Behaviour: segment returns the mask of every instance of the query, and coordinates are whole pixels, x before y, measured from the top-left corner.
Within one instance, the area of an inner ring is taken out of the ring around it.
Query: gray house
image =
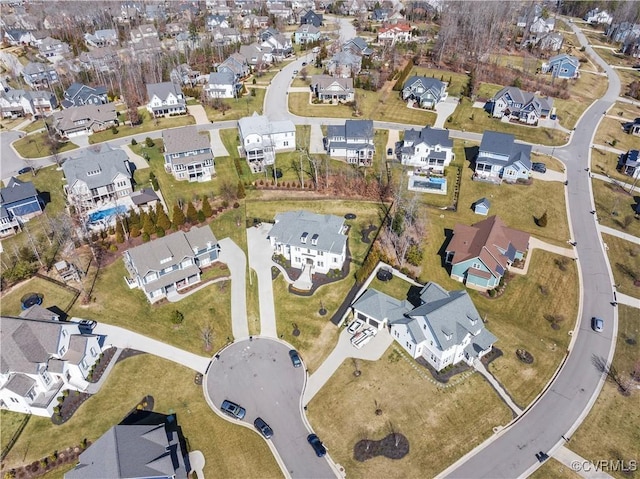
[[[349,51],[341,51],[343,52],[338,52],[331,57],[326,66],[327,70],[330,75],[345,78],[349,78],[358,74],[361,70],[362,58],[358,55]]]
[[[405,83],[403,87],[402,94],[403,100],[410,100],[416,102],[422,108],[434,108],[437,103],[444,100],[447,96],[445,83],[434,78],[430,78],[422,76],[411,76]]]
[[[346,78],[334,77],[327,75],[313,75],[311,82],[311,88],[317,99],[323,102],[349,102],[354,100],[355,95],[355,91],[353,87],[353,78]]]
[[[350,51],[355,54],[362,56],[369,56],[373,53],[373,49],[370,48],[367,42],[364,38],[360,37],[356,37],[349,40],[343,45],[342,50],[345,51]]]
[[[493,117],[501,118],[505,117],[516,120],[531,125],[536,125],[540,119],[548,117],[551,113],[553,106],[553,99],[548,97],[545,98],[539,97],[531,93],[523,91],[516,87],[509,86],[501,89],[488,103],[486,108],[490,110]]]
[[[79,464],[64,475],[65,479],[98,479],[108,477],[112,479],[127,479],[160,478],[187,479],[191,470],[187,451],[182,447],[184,442],[176,422],[167,422],[155,425],[119,424],[110,429],[79,455]]]
[[[331,157],[345,159],[348,163],[355,164],[359,166],[371,166],[375,152],[373,120],[346,120],[344,126],[338,125],[329,125],[327,128],[327,136],[325,139],[325,147],[328,153]]]
[[[187,180],[191,182],[210,181],[215,172],[214,159],[207,131],[202,134],[198,132],[196,126],[186,126],[186,127],[164,130],[162,134],[164,145],[165,170],[170,173],[178,180]]]
[[[61,105],[65,108],[90,104],[96,105],[108,103],[107,92],[106,87],[102,86],[93,87],[79,83],[73,83],[64,93],[64,98]]]
[[[160,83],[146,84],[149,101],[147,105],[147,109],[154,117],[163,116],[171,116],[185,114],[187,111],[185,98],[181,88],[178,84],[171,82],[164,82]]]
[[[237,81],[248,76],[250,72],[250,68],[246,58],[238,53],[232,54],[220,64],[217,67],[217,72],[228,72],[232,73]]]
[[[60,136],[64,138],[70,138],[81,135],[89,134],[107,129],[118,124],[117,115],[114,103],[107,103],[98,105],[88,104],[80,106],[73,106],[61,111],[52,113],[53,127]]]
[[[33,217],[42,213],[43,206],[39,197],[36,189],[32,182],[27,182],[11,177],[4,188],[0,188],[0,236],[8,235],[14,232],[16,228],[20,228],[21,224],[26,222]]]
[[[218,260],[220,248],[217,240],[208,226],[202,227],[194,227],[188,232],[179,231],[125,251],[123,258],[125,266],[131,277],[125,279],[129,287],[142,289],[149,302],[154,303],[168,296],[175,295],[183,289],[201,282],[201,267],[209,266],[214,262]]]
[[[500,184],[501,181],[514,182],[528,179],[531,171],[531,145],[515,143],[514,135],[489,131],[485,131],[475,162],[474,180],[486,181]]]
[[[22,75],[25,82],[28,85],[33,89],[37,90],[43,88],[50,88],[53,84],[58,82],[59,78],[56,69],[52,66],[37,62],[31,62],[26,65],[22,71]]]

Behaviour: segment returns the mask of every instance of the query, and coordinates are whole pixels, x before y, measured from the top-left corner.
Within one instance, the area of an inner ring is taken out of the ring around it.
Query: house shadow
[[[40,200],[43,207],[46,207],[47,204],[51,203],[51,196],[50,192],[46,191],[42,192],[38,190],[37,195]]]
[[[442,245],[436,254],[440,257],[441,263],[441,267],[447,270],[447,273],[450,274],[450,269],[446,262],[446,254],[447,248],[449,244],[453,237],[453,230],[451,229],[445,228],[444,232],[445,236],[445,239]]]
[[[471,146],[469,147],[465,147],[464,150],[465,159],[469,162],[469,167],[471,170],[475,170],[475,161],[478,155],[479,151],[479,147],[477,146]]]
[[[45,309],[47,309],[58,316],[61,322],[62,321],[67,321],[69,316],[68,315],[68,314],[57,306],[51,306],[47,308]]]

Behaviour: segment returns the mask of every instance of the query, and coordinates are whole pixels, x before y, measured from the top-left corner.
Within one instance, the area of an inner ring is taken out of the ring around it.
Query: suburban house
[[[36,41],[33,35],[32,31],[21,29],[8,29],[4,31],[4,40],[12,46],[25,45],[35,45]]]
[[[36,189],[32,182],[27,182],[11,177],[8,181],[6,187],[0,189],[0,236],[3,236],[14,233],[16,229],[20,229],[22,224],[29,221],[33,217],[41,214],[44,209]]]
[[[78,63],[81,68],[85,70],[89,70],[93,69],[97,71],[104,72],[115,71],[119,63],[119,58],[116,52],[110,47],[104,47],[102,48],[97,48],[88,52],[81,52],[78,57]]]
[[[321,35],[319,28],[311,24],[303,24],[295,31],[294,35],[294,39],[295,43],[301,45],[303,44],[315,42],[319,40]]]
[[[626,153],[620,155],[617,167],[618,170],[624,174],[630,176],[634,178],[640,178],[640,151],[636,149],[634,150],[630,150]]]
[[[485,328],[481,317],[467,292],[463,290],[447,291],[436,283],[429,282],[420,290],[419,303],[415,308],[407,299],[402,301],[370,288],[352,304],[355,318],[365,321],[368,325],[379,328],[388,327],[392,338],[409,354],[415,359],[422,357],[432,367],[438,371],[462,361],[471,366],[479,359],[491,351],[497,338]]]
[[[327,128],[327,136],[325,139],[325,149],[332,158],[346,159],[347,163],[356,164],[359,166],[371,166],[375,152],[373,120],[345,120],[345,125],[329,125]]]
[[[214,159],[207,131],[202,134],[198,132],[195,125],[163,130],[162,135],[164,147],[165,170],[173,175],[176,180],[201,181],[210,181],[215,172]]]
[[[513,135],[509,134],[490,131],[485,131],[475,160],[474,179],[501,184],[501,181],[514,182],[528,179],[531,171],[531,145],[516,143]]]
[[[186,114],[186,101],[184,95],[180,86],[172,82],[163,82],[161,83],[146,84],[149,101],[147,105],[147,109],[154,117],[163,116],[170,116]]]
[[[157,39],[159,38],[157,30],[153,24],[144,24],[137,27],[131,29],[130,33],[131,37],[131,41],[134,43],[139,43],[143,41],[143,39],[153,38]]]
[[[116,30],[112,29],[104,29],[100,30],[96,30],[93,34],[89,33],[85,33],[84,38],[85,43],[88,47],[92,47],[101,48],[107,46],[116,46],[118,43],[118,36]]]
[[[0,106],[3,118],[16,118],[30,115],[34,117],[39,117],[51,114],[53,110],[57,107],[57,100],[54,94],[47,90],[34,91],[16,90],[11,89],[7,90],[0,90]]]
[[[257,42],[249,45],[240,45],[239,53],[245,60],[245,61],[252,71],[259,71],[264,69],[273,62],[272,46],[258,44]]]
[[[64,98],[61,105],[65,108],[90,104],[96,105],[108,103],[108,100],[106,87],[102,86],[93,87],[79,83],[73,83],[64,93]]]
[[[486,108],[491,110],[492,117],[513,119],[531,125],[536,125],[540,119],[548,117],[551,113],[553,106],[553,99],[548,97],[544,98],[538,97],[531,93],[523,91],[516,87],[509,86],[502,88],[488,103]]]
[[[293,49],[291,39],[286,37],[280,33],[275,33],[277,34],[270,35],[260,43],[260,48],[262,51],[266,51],[270,49],[271,54],[276,60],[281,61],[292,53]]]
[[[402,99],[411,102],[416,102],[422,108],[435,108],[436,104],[444,100],[447,96],[446,87],[446,83],[436,79],[422,76],[412,76],[404,83],[402,91]]]
[[[107,129],[118,124],[117,115],[114,103],[108,103],[103,105],[96,105],[90,104],[79,106],[71,107],[61,111],[53,113],[52,117],[53,119],[52,126],[57,133],[63,138],[70,138],[81,135],[89,134]]]
[[[218,260],[220,248],[217,240],[208,226],[190,228],[188,232],[179,231],[125,251],[123,258],[125,266],[131,277],[125,279],[130,288],[141,288],[150,303],[154,303],[170,295],[201,281],[201,267],[206,267]]]
[[[37,305],[22,312],[20,317],[1,316],[2,328],[0,355],[0,408],[22,413],[46,417],[51,417],[58,403],[57,398],[64,390],[84,391],[89,385],[87,379],[90,370],[97,360],[101,352],[101,338],[95,335],[82,333],[78,322],[60,321],[58,315]]]
[[[451,267],[450,277],[464,283],[467,287],[483,291],[489,290],[498,286],[503,276],[515,260],[523,260],[529,246],[530,234],[517,230],[508,228],[502,220],[495,215],[470,226],[458,224],[454,227],[453,236],[445,250],[445,263]]]
[[[402,164],[426,171],[434,171],[439,173],[443,173],[445,168],[449,165],[454,158],[453,147],[453,142],[449,137],[449,130],[435,129],[428,126],[420,130],[405,130],[404,137],[400,151],[400,159]]]
[[[613,19],[612,15],[607,12],[596,7],[595,9],[589,10],[583,18],[587,23],[604,24],[610,24]]]
[[[378,29],[378,41],[384,43],[389,43],[393,45],[397,42],[407,42],[411,41],[412,35],[412,26],[406,23],[398,23],[395,24],[383,26]]]
[[[347,41],[343,44],[342,51],[349,51],[360,56],[369,56],[373,53],[373,49],[369,47],[367,42],[364,38],[360,37],[356,37]]]
[[[326,274],[331,270],[341,270],[347,257],[347,228],[344,223],[344,218],[331,215],[322,215],[300,210],[276,214],[275,223],[267,235],[275,255],[282,255],[286,260],[290,261],[291,267],[304,270],[308,267],[311,274],[316,273]]]
[[[226,17],[222,15],[210,15],[206,17],[206,26],[207,30],[211,31],[214,29],[219,27],[224,28],[229,28],[230,26],[228,21]]]
[[[38,53],[40,57],[51,62],[55,62],[63,59],[65,55],[69,54],[70,48],[68,44],[59,40],[49,36],[41,41],[38,46]]]
[[[56,69],[52,66],[37,62],[30,62],[22,69],[22,75],[25,82],[28,86],[35,90],[38,90],[42,88],[50,88],[53,84],[58,82],[59,78]]]
[[[537,45],[542,50],[546,50],[555,52],[560,50],[562,48],[564,41],[564,36],[560,33],[555,32],[551,32],[540,36],[539,35]]]
[[[361,71],[362,57],[349,51],[336,52],[327,63],[326,66],[327,72],[332,76],[347,78],[352,78]]]
[[[63,163],[62,168],[66,181],[64,188],[69,203],[83,208],[90,209],[129,195],[133,191],[132,180],[132,175],[127,154],[122,149],[112,149],[105,145],[99,152],[86,152],[84,157],[76,158],[69,158]]]
[[[624,133],[640,136],[640,117],[636,119],[632,122],[627,122],[623,124],[623,130],[626,132]],[[1,103],[1,98],[0,101]]]
[[[271,121],[267,117],[254,112],[253,116],[241,118],[238,122],[241,150],[253,172],[265,171],[266,166],[274,164],[276,152],[296,150],[296,127],[290,120]]]
[[[334,77],[327,75],[316,75],[312,77],[311,84],[311,89],[317,99],[323,102],[350,102],[354,100],[355,95],[355,91],[353,87],[353,78],[348,78]]]
[[[613,23],[606,29],[606,35],[614,42],[625,43],[629,40],[640,37],[640,23],[634,23],[623,21],[625,22]]]
[[[300,16],[300,25],[312,25],[317,28],[323,25],[323,15],[315,13],[314,11],[310,9]]]
[[[230,72],[211,72],[208,77],[208,81],[203,88],[209,98],[236,98],[241,96],[240,91],[242,88],[242,83],[236,81],[235,75]]]
[[[65,473],[64,479],[82,479],[104,477],[115,479],[136,479],[159,478],[188,479],[191,468],[187,450],[182,447],[185,443],[180,428],[175,421],[175,416],[169,416],[172,420],[157,424],[120,424],[112,427],[79,455],[76,467]]]
[[[184,63],[174,68],[170,73],[170,78],[171,82],[192,87],[201,82],[207,76],[201,75],[200,70],[193,70],[188,64]]]
[[[210,36],[215,45],[229,45],[241,42],[242,37],[239,31],[234,28],[230,28],[216,27],[210,31]]]
[[[238,53],[232,54],[220,64],[217,67],[217,72],[230,72],[234,74],[236,82],[237,81],[248,76],[250,72],[250,68],[246,58]]]
[[[550,73],[554,78],[569,79],[573,79],[579,77],[579,60],[575,57],[564,53],[552,57],[542,65],[542,73]]]

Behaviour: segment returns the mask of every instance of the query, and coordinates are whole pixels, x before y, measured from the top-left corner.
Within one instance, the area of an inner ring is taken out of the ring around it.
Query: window
[[[335,256],[333,259],[334,264],[335,263],[337,263],[337,259]]]
[[[93,357],[97,356],[97,352],[95,348],[93,347],[91,347],[90,350],[91,354]]]
[[[59,356],[63,356],[66,351],[66,346],[62,346],[59,351]]]
[[[67,329],[62,329],[62,336],[63,338],[67,336],[68,334],[69,333],[65,330]]]
[[[283,144],[284,147],[286,147],[290,144],[289,143],[288,141],[284,141]]]

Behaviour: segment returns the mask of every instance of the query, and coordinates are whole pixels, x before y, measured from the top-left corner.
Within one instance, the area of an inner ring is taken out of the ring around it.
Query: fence
[[[12,448],[15,444],[29,421],[31,417],[31,414],[27,414],[22,422],[7,444],[2,450],[0,454],[0,461],[4,460]]]

